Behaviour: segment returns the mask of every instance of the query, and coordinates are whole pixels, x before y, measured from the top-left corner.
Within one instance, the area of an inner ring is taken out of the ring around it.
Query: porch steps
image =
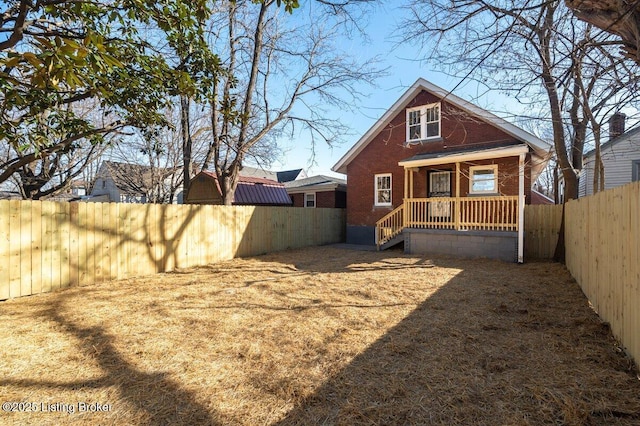
[[[377,250],[382,251],[394,246],[404,241],[404,232],[400,232],[400,233],[384,243],[379,246]]]

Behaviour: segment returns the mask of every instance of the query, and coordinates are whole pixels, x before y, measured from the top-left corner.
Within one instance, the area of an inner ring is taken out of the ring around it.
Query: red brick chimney
[[[626,114],[619,112],[615,112],[609,120],[609,141],[621,135],[625,132],[625,124]]]

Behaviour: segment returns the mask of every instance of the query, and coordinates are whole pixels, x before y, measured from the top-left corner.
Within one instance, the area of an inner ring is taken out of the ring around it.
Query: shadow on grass
[[[638,424],[640,420],[640,383],[631,361],[622,355],[611,334],[589,307],[580,289],[561,266],[553,264],[516,265],[490,261],[441,260],[436,262],[440,267],[461,269],[460,273],[423,302],[411,313],[312,393],[301,399],[277,426],[315,424],[330,425],[519,424]],[[311,261],[310,269],[318,271]],[[415,279],[421,278],[417,269]]]
[[[311,285],[307,291],[278,292],[275,287],[263,287],[270,303],[227,303],[215,298],[227,290],[225,285],[208,294],[205,286],[190,294],[184,286],[176,297],[180,305],[166,312],[162,301],[154,299],[146,314],[158,328],[177,309],[191,309],[189,316],[175,316],[206,331],[193,344],[215,337],[219,311],[203,322],[204,310],[233,309],[294,311],[296,315],[271,315],[285,320],[271,323],[261,315],[247,325],[260,329],[248,339],[238,327],[236,340],[247,340],[227,354],[243,360],[229,365],[241,370],[240,379],[263,392],[250,409],[264,413],[262,418],[279,419],[276,425],[348,425],[463,424],[484,425],[507,424],[640,424],[640,383],[628,359],[622,356],[609,331],[589,308],[578,286],[561,266],[553,264],[512,265],[499,262],[444,259],[429,260],[393,252],[352,254],[329,250],[308,250],[258,257],[265,265],[249,272],[259,279],[228,281],[230,291],[247,292],[247,287],[269,282],[258,274],[266,271],[279,279],[337,273]],[[132,407],[135,422],[150,424],[248,424],[251,413],[239,403],[225,414],[215,410],[216,400],[208,402],[162,372],[142,371],[119,351],[114,338],[102,326],[85,326],[66,313],[71,301],[62,293],[52,296],[43,317],[54,321],[103,372],[100,378],[59,383],[42,381],[10,382],[0,380],[0,385],[65,389],[116,388],[122,402]],[[299,319],[315,322],[325,339],[300,343],[310,330],[304,329],[295,339],[282,330]],[[360,291],[370,278],[393,279],[403,272],[410,271],[373,301]],[[387,332],[360,352],[352,342],[368,344],[358,328],[379,331],[368,319],[375,319],[377,310]],[[250,345],[261,339],[269,340],[269,350],[251,363]],[[296,371],[313,372],[319,370],[318,377],[329,377],[323,384],[295,376]],[[297,314],[327,307],[337,321],[322,323],[330,317],[325,313],[307,317]],[[444,273],[451,280],[437,289],[428,279]],[[222,265],[226,273],[247,272],[240,260],[237,267]],[[329,292],[326,301],[312,294],[313,285]],[[198,358],[207,354],[205,347],[192,349]],[[358,312],[345,322],[347,309]],[[392,312],[403,312],[403,317],[393,318]],[[280,406],[265,406],[265,400]],[[383,309],[404,306],[402,310]]]
[[[0,380],[0,386],[11,385],[38,389],[39,388],[78,390],[82,388],[116,388],[121,401],[130,404],[139,414],[144,424],[159,425],[185,425],[200,424],[213,425],[222,424],[213,418],[207,407],[200,404],[194,394],[184,389],[175,381],[162,372],[150,373],[140,371],[124,358],[115,347],[112,338],[100,326],[83,327],[64,317],[64,293],[60,293],[47,310],[43,312],[44,316],[53,321],[66,333],[78,342],[78,350],[89,356],[104,373],[100,378],[65,383],[33,380],[6,381]],[[99,401],[113,407],[118,402],[110,401]]]

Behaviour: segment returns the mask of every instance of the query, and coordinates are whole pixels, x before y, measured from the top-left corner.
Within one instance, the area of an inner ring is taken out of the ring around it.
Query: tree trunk
[[[184,96],[180,96],[181,120],[181,128],[183,147],[183,204],[186,199],[190,183],[192,163],[192,142],[190,130],[190,114],[189,116],[190,101],[188,97]]]

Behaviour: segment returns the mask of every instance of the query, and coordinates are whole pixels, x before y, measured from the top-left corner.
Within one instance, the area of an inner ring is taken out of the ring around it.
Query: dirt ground
[[[368,252],[322,247],[279,253],[153,276],[77,288],[0,303],[0,425],[50,424],[247,425],[545,425],[640,425],[640,383],[637,370],[590,307],[575,281],[561,265],[550,263],[510,264],[487,260],[466,260],[405,255],[398,251]]]

